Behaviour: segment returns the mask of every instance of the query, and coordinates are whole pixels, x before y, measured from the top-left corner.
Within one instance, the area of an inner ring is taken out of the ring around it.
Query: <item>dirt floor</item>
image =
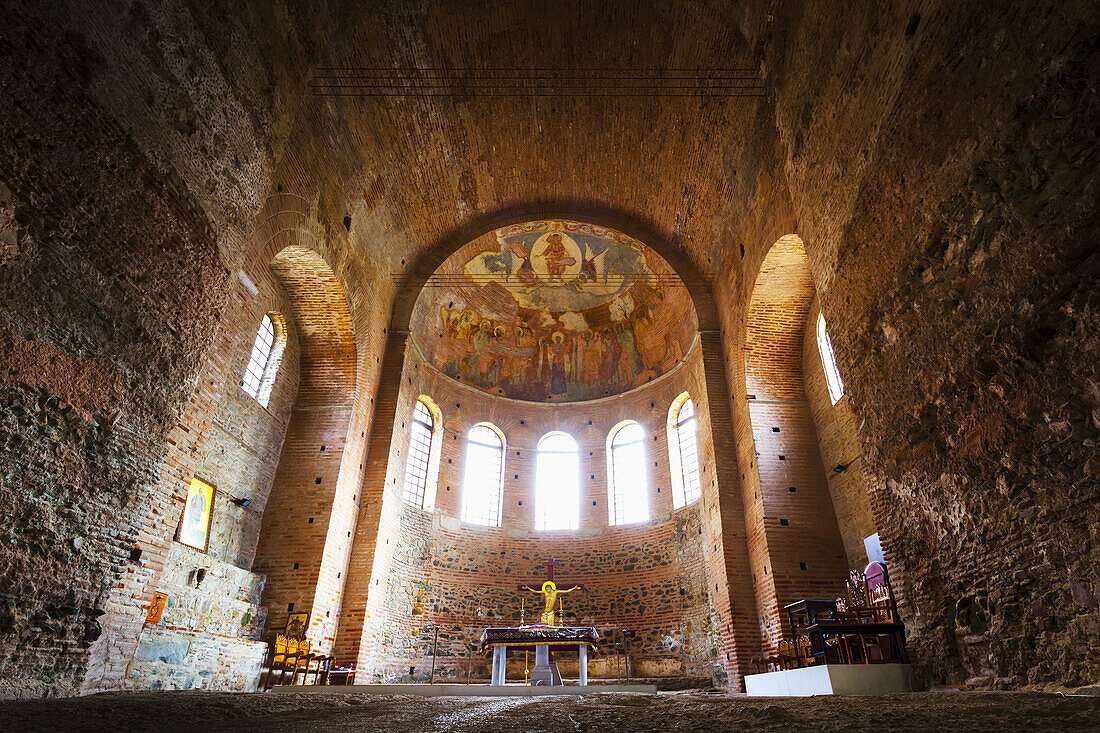
[[[1066,696],[1055,694],[988,692],[937,692],[869,698],[750,698],[694,693],[624,694],[531,698],[437,698],[351,694],[237,694],[194,692],[109,693],[80,698],[0,702],[0,731],[261,731],[268,733],[287,731],[362,731],[462,733],[468,731],[746,731],[870,731],[903,730],[913,733],[944,731],[1100,731],[1100,697]]]

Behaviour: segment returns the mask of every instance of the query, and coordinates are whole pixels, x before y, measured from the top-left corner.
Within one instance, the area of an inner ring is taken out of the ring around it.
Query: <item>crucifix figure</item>
[[[540,594],[544,597],[544,609],[540,620],[543,625],[554,626],[554,605],[560,595],[583,589],[583,586],[575,585],[565,589],[559,589],[553,581],[555,561],[552,557],[547,562],[547,571],[548,579],[542,584],[541,589],[532,588],[525,584],[518,588]]]

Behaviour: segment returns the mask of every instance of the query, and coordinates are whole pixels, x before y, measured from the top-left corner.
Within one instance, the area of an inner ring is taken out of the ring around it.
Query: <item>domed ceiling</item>
[[[619,231],[575,221],[545,220],[507,226],[474,240],[450,256],[433,275],[417,301],[411,325],[413,342],[427,361],[448,376],[492,394],[522,400],[567,402],[594,399],[624,392],[645,383],[678,366],[693,340],[698,327],[690,297],[671,267],[651,249]]]

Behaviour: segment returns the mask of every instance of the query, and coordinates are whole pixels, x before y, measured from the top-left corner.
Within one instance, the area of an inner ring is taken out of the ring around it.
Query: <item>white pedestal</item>
[[[588,682],[587,665],[587,657],[588,647],[585,643],[578,646],[579,660],[579,686],[587,686]]]
[[[535,665],[530,674],[530,685],[549,685],[560,684],[560,681],[555,681],[554,676],[554,671],[551,666],[549,658],[549,646],[544,644],[540,644],[535,646]]]
[[[491,685],[496,686],[502,686],[505,684],[506,668],[506,646],[497,646],[493,648],[493,659],[491,677]]]
[[[893,694],[913,691],[911,664],[835,664],[830,664],[745,676],[747,696],[865,695]]]

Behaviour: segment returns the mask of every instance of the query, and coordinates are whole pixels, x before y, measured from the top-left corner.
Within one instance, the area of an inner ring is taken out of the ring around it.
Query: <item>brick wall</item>
[[[803,598],[835,598],[843,588],[847,564],[822,461],[817,431],[806,392],[804,370],[805,326],[814,296],[813,283],[801,240],[793,234],[777,239],[760,263],[753,288],[744,302],[743,387],[739,387],[738,436],[740,462],[745,480],[752,568],[765,648],[773,653],[784,632],[782,606]]]
[[[852,410],[847,392],[834,405],[831,400],[825,378],[824,368],[817,342],[817,321],[820,307],[816,300],[809,311],[804,328],[804,369],[806,394],[817,433],[822,463],[827,479],[831,498],[849,567],[855,569],[864,569],[868,561],[864,539],[878,531],[873,517],[870,494],[864,474],[865,466],[860,445],[855,414]],[[833,469],[841,466],[847,466],[840,473]]]
[[[462,677],[468,667],[475,676],[485,676],[487,660],[475,657],[467,663],[466,650],[486,626],[518,624],[521,597],[527,598],[529,622],[537,618],[538,596],[517,590],[518,583],[536,583],[545,577],[545,560],[555,557],[558,582],[586,584],[587,591],[564,596],[566,609],[578,616],[569,622],[595,626],[629,653],[634,674],[713,676],[718,673],[719,621],[713,609],[707,559],[711,552],[700,519],[706,500],[673,512],[666,429],[670,402],[685,389],[706,409],[701,389],[702,365],[698,342],[680,369],[630,393],[589,403],[551,406],[496,397],[451,380],[423,361],[413,339],[409,341],[402,383],[373,571],[364,627],[348,623],[341,630],[340,654],[353,654],[366,673],[390,679],[422,679],[431,665],[429,623],[440,627],[438,674]],[[538,532],[534,529],[535,445],[543,433],[562,429],[579,441],[581,465],[579,531]],[[507,436],[502,527],[475,527],[460,522],[466,431],[482,420],[495,424]],[[606,445],[608,431],[623,419],[635,419],[645,427],[650,522],[639,526],[608,527]],[[408,419],[418,394],[431,396],[443,413],[443,435],[434,512],[410,506],[400,498],[408,439]],[[702,479],[707,483],[714,472],[712,446],[701,425],[699,432]],[[421,588],[427,613],[416,636],[412,607]],[[346,623],[357,617],[345,606]]]

